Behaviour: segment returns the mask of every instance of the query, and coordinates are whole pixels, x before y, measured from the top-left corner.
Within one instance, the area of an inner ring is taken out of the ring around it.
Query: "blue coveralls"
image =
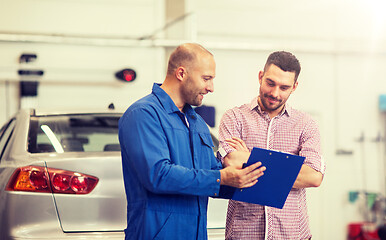
[[[134,103],[123,115],[119,123],[119,139],[121,144],[123,172],[127,201],[127,226],[125,230],[126,238],[135,240],[142,239],[146,240],[153,239],[181,239],[185,240],[196,239],[207,239],[207,210],[208,196],[218,196],[220,192],[220,174],[221,164],[215,157],[212,149],[213,144],[209,130],[203,119],[188,104],[182,114],[169,96],[158,84],[154,84],[152,93]],[[186,124],[185,115],[188,122]]]

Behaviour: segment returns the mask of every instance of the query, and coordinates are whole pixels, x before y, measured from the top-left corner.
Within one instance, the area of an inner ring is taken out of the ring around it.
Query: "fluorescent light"
[[[53,132],[52,131],[49,126],[45,125],[42,125],[41,128],[47,136],[49,139],[54,148],[57,153],[63,153],[64,151],[60,143]]]

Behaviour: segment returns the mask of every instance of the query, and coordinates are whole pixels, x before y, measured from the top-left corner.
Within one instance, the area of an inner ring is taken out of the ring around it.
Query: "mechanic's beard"
[[[194,96],[197,96],[191,100],[189,104],[193,106],[198,106],[202,105],[202,100],[200,98],[201,95],[199,94]]]
[[[183,89],[182,88],[182,93],[185,99],[185,103],[194,106],[198,106],[202,105],[202,100],[200,96],[202,95],[197,91],[194,89],[190,89],[192,88],[190,84],[192,83],[187,83]]]

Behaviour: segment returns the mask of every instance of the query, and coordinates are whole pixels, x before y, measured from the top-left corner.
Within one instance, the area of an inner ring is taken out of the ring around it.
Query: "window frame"
[[[2,161],[4,153],[13,134],[16,124],[16,118],[12,118],[5,124],[4,124],[0,130],[0,164]],[[9,133],[8,135],[6,134]]]

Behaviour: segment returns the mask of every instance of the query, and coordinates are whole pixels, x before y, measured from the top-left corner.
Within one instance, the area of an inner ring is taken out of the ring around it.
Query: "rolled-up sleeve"
[[[219,127],[219,149],[217,153],[217,156],[219,160],[223,161],[224,157],[229,153],[236,151],[226,143],[225,140],[234,137],[242,138],[239,125],[240,126],[234,110],[230,109],[230,110],[226,111],[221,119]]]
[[[300,148],[299,155],[306,157],[304,164],[325,175],[326,166],[323,158],[321,152],[321,138],[318,126],[314,120],[310,118],[308,122],[305,126],[304,130],[301,135],[300,142]]]

